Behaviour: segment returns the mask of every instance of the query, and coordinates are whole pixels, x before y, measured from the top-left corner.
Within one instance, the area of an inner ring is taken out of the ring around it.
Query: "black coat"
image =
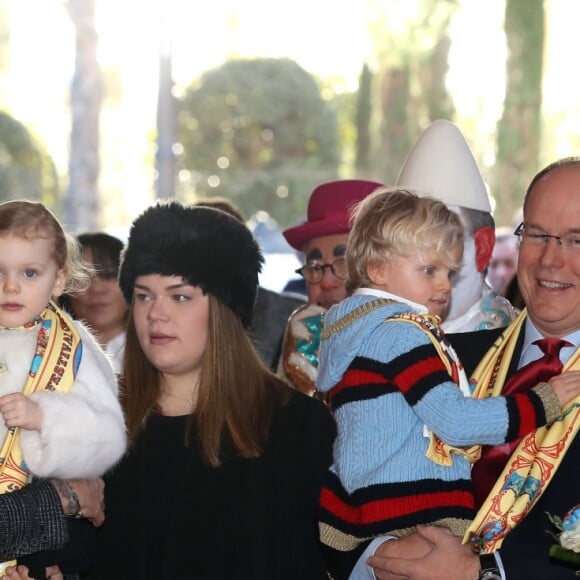
[[[324,404],[292,390],[290,402],[275,413],[265,449],[259,458],[228,457],[218,469],[203,463],[198,452],[183,445],[183,421],[178,417],[156,417],[148,423],[131,452],[125,457],[106,482],[106,522],[102,529],[103,563],[93,578],[122,579],[162,578],[167,579],[304,579],[321,580],[326,577],[318,537],[317,510],[322,478],[331,463],[332,444],[335,434],[334,422]],[[179,456],[167,470],[161,459],[173,451]],[[166,478],[157,477],[161,470]]]

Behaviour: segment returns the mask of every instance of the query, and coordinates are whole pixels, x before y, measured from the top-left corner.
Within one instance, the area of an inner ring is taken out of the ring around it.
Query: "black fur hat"
[[[175,202],[158,204],[145,210],[132,224],[127,245],[122,257],[119,275],[119,283],[126,301],[131,303],[136,276],[153,274],[182,276],[189,284],[200,287],[203,291],[214,296],[240,316],[245,327],[250,328],[258,283],[258,276],[264,260],[258,245],[249,229],[242,223],[220,210],[204,207],[187,207]]]

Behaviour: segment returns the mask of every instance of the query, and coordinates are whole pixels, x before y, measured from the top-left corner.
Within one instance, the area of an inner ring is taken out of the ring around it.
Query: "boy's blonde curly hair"
[[[357,204],[351,218],[351,230],[346,255],[348,269],[346,288],[349,293],[361,287],[369,287],[372,283],[368,276],[368,266],[398,256],[408,257],[427,249],[434,249],[450,269],[458,269],[460,265],[453,257],[452,250],[464,242],[464,228],[459,217],[443,203],[430,197],[421,197],[409,190],[390,187],[381,187]]]

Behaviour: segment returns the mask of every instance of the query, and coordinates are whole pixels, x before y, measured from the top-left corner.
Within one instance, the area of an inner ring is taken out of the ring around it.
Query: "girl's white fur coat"
[[[118,461],[126,449],[126,430],[122,411],[118,399],[117,381],[109,359],[86,328],[79,321],[73,321],[79,332],[83,345],[82,357],[74,384],[69,394],[45,391],[34,394],[30,397],[40,405],[42,416],[41,427],[39,431],[20,429],[20,442],[25,461],[31,473],[39,477],[76,478],[91,478],[101,475]],[[0,376],[0,395],[21,391],[25,381],[35,350],[39,326],[28,330],[14,329],[0,329],[0,360],[7,368]],[[0,444],[4,439],[6,428],[0,416]]]

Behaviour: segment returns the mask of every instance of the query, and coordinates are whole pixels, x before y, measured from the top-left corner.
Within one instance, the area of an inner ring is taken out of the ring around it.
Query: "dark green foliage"
[[[338,141],[340,145],[340,170],[349,176],[355,166],[357,139],[357,129],[355,123],[357,107],[357,101],[358,91],[352,91],[345,90],[340,92],[332,92],[332,98],[329,102],[336,114]]]
[[[538,170],[541,132],[542,83],[544,42],[544,13],[543,0],[506,0],[505,27],[508,49],[506,91],[503,113],[497,127],[497,155],[492,192],[497,199],[496,220],[500,226],[512,224],[515,212],[521,207],[524,193],[530,178]]]
[[[381,146],[376,164],[381,169],[380,180],[391,185],[395,183],[406,156],[412,144],[410,133],[410,125],[408,115],[410,96],[410,74],[408,65],[397,68],[385,68],[382,73],[380,92],[380,98],[382,118],[380,130],[381,134]]]
[[[321,181],[335,178],[338,164],[337,125],[335,113],[321,97],[319,88],[314,78],[289,59],[259,58],[261,59],[231,61],[204,74],[199,82],[190,86],[180,101],[178,120],[179,139],[184,148],[179,167],[191,171],[192,179],[190,183],[182,181],[182,195],[187,198],[194,188],[196,195],[221,195],[232,199],[248,216],[262,209],[269,212],[284,225],[294,222],[304,214],[307,199],[313,187]],[[212,187],[207,183],[211,175],[219,177],[219,185]]]
[[[356,145],[356,158],[355,160],[357,173],[365,174],[370,169],[370,155],[371,147],[370,126],[372,110],[372,104],[371,93],[373,76],[367,64],[365,62],[359,80],[359,85],[357,98],[356,121],[357,138]]]
[[[0,201],[22,198],[43,200],[50,205],[54,204],[58,191],[57,175],[53,162],[34,139],[24,125],[4,112],[0,111]]]
[[[372,152],[370,167],[375,171],[375,178],[391,184],[395,183],[402,165],[410,148],[425,128],[435,119],[442,118],[453,120],[455,111],[445,83],[449,66],[448,59],[450,46],[449,25],[458,5],[458,0],[422,0],[412,3],[402,0],[391,0],[387,2],[374,2],[375,17],[369,26],[379,65],[377,70],[380,77],[376,91],[380,106],[378,118],[372,136],[377,144]]]
[[[427,55],[426,63],[429,73],[428,77],[429,81],[424,88],[423,93],[427,102],[428,119],[432,121],[443,118],[446,119],[453,119],[455,111],[451,96],[448,91],[446,85],[446,78],[449,68],[448,56],[451,45],[451,41],[447,33],[446,27],[436,42],[432,52]]]

